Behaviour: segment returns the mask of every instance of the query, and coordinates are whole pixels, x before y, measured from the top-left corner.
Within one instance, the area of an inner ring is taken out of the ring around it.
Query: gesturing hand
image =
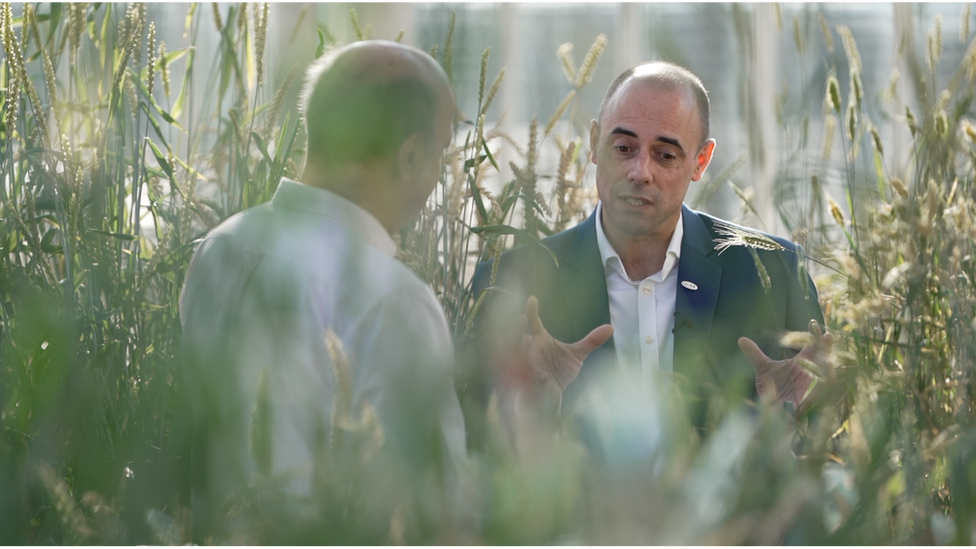
[[[576,343],[563,343],[552,337],[544,327],[538,313],[538,299],[531,295],[527,301],[522,320],[525,326],[525,334],[523,338],[523,346],[527,361],[540,382],[554,381],[561,393],[579,374],[583,361],[591,352],[605,343],[613,334],[613,327],[608,324],[600,325]]]
[[[773,360],[766,356],[756,343],[744,336],[738,340],[739,348],[752,364],[756,375],[756,387],[759,395],[775,394],[778,402],[791,402],[798,408],[806,395],[814,378],[801,364],[803,360],[815,365],[831,379],[833,378],[833,370],[828,358],[833,340],[832,333],[822,333],[819,324],[814,320],[810,321],[810,331],[814,337],[814,342],[805,346],[794,358],[783,360]]]

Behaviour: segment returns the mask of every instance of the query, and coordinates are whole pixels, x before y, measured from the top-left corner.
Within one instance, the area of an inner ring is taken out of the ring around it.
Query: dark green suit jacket
[[[737,245],[718,253],[716,245],[716,218],[683,207],[683,237],[679,262],[674,331],[674,378],[691,405],[691,423],[703,427],[709,402],[716,395],[727,401],[755,397],[754,371],[737,346],[740,336],[752,337],[771,358],[784,358],[794,352],[779,347],[780,336],[787,331],[807,331],[811,318],[824,325],[815,287],[801,261],[802,248],[786,240],[770,236],[786,250],[751,250]],[[475,276],[475,295],[488,291],[483,307],[487,310],[486,318],[506,319],[520,313],[529,294],[538,296],[542,323],[558,341],[576,342],[597,326],[611,322],[605,274],[597,244],[595,213],[580,225],[542,240],[547,250],[539,246],[521,246],[503,254],[494,285],[489,286],[491,263],[480,264]],[[585,393],[596,377],[616,363],[613,338],[587,358],[578,377],[564,392],[564,406]],[[769,289],[765,288],[752,251],[761,262],[769,276]]]

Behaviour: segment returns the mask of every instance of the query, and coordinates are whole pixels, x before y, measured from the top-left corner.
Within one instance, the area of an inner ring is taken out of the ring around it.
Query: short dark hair
[[[341,50],[333,49],[317,59],[308,69],[301,99],[301,112],[305,118],[308,137],[308,156],[314,156],[325,165],[333,167],[356,163],[393,160],[404,140],[417,133],[421,133],[429,140],[433,139],[438,93],[421,74],[386,74],[378,70],[363,71],[351,66],[342,59]]]
[[[602,102],[599,110],[598,121],[602,123],[604,113],[610,100],[621,86],[632,78],[636,78],[642,82],[654,85],[661,85],[669,89],[674,89],[682,87],[692,92],[699,111],[701,134],[701,146],[709,139],[710,123],[710,104],[707,91],[699,78],[687,69],[678,65],[664,61],[654,61],[635,66],[619,75],[610,85]]]

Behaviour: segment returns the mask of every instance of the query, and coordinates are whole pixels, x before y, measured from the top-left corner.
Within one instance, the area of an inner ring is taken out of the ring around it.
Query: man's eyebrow
[[[659,136],[656,141],[659,141],[670,144],[678,148],[681,152],[685,152],[683,148],[677,139],[667,137],[663,136]]]
[[[639,136],[636,133],[630,130],[620,127],[616,127],[610,131],[610,134],[624,135],[636,138]]]

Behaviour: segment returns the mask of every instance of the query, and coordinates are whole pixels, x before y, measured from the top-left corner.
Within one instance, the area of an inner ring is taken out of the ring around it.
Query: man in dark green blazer
[[[615,333],[600,348],[579,360],[547,361],[567,365],[559,371],[535,371],[540,383],[547,383],[563,396],[563,404],[575,402],[597,385],[597,378],[616,369],[658,371],[678,385],[690,406],[692,424],[703,427],[716,401],[730,403],[775,389],[779,399],[799,404],[810,382],[792,350],[780,348],[780,337],[787,331],[807,331],[816,320],[813,342],[798,356],[813,360],[830,338],[819,333],[824,320],[813,283],[805,269],[802,249],[791,242],[714,218],[682,205],[691,181],[699,181],[711,158],[716,142],[708,137],[709,100],[700,80],[684,68],[656,61],[626,71],[612,83],[591,129],[590,142],[600,203],[592,216],[579,225],[542,241],[543,246],[522,246],[503,254],[496,272],[485,262],[475,274],[475,296],[486,290],[484,331],[496,334],[485,338],[498,350],[498,327],[511,326],[510,318],[525,309],[529,336],[547,332],[556,340],[569,343],[605,335],[610,323]],[[543,355],[556,347],[529,350]],[[546,338],[524,338],[538,343]]]

